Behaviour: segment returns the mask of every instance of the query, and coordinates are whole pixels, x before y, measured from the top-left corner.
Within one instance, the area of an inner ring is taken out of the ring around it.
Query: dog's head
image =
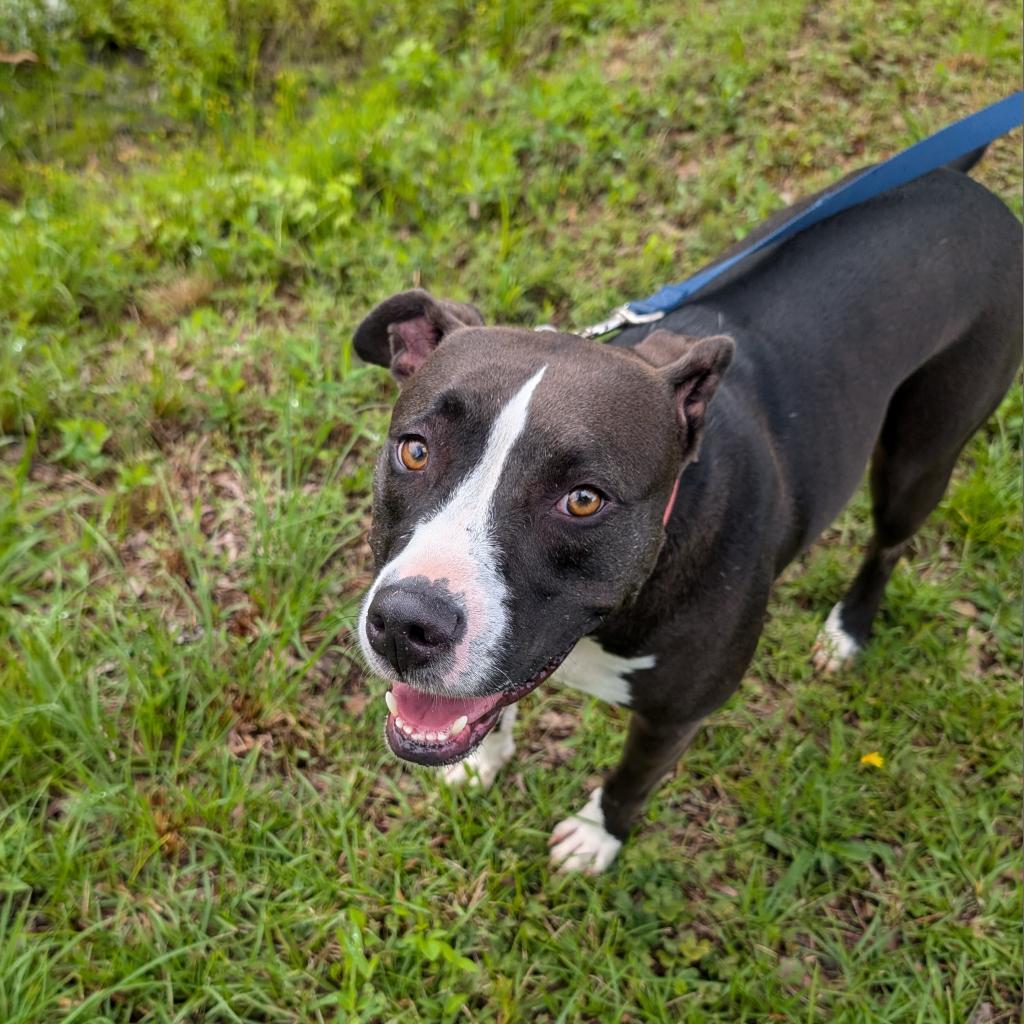
[[[678,475],[698,449],[708,403],[731,357],[734,343],[724,336],[697,340],[657,331],[632,350],[607,347],[567,334],[484,326],[477,310],[415,291],[398,294],[375,308],[355,332],[355,350],[367,361],[389,366],[402,388],[376,469],[371,545],[378,571],[359,616],[359,639],[372,670],[389,681],[387,739],[396,755],[423,764],[438,765],[463,759],[493,727],[502,707],[520,698],[549,676],[580,638],[634,598],[653,568],[663,540],[666,506]]]

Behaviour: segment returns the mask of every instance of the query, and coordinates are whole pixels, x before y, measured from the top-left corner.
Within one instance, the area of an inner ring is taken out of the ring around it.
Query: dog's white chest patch
[[[631,688],[627,677],[634,671],[653,668],[656,660],[654,655],[644,655],[631,658],[620,657],[606,651],[593,639],[585,636],[574,648],[553,676],[555,681],[608,702],[626,707],[631,706]]]

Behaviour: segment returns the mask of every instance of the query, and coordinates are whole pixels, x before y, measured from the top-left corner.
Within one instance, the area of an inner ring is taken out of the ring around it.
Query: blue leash
[[[813,225],[939,168],[991,142],[1024,122],[1024,90],[1018,92],[937,132],[862,174],[838,189],[822,196],[804,210],[737,254],[680,282],[666,286],[649,297],[620,306],[607,320],[578,332],[584,337],[596,338],[628,325],[651,323],[684,304],[700,290],[741,261],[763,249],[786,239]]]

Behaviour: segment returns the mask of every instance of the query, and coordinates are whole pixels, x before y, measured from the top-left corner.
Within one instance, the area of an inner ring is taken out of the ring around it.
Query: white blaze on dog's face
[[[439,306],[422,293],[405,293],[376,308],[356,335],[357,350],[366,358],[390,364],[404,385],[375,474],[372,546],[378,571],[359,616],[359,639],[372,670],[391,682],[387,738],[396,754],[419,763],[444,764],[463,759],[496,723],[502,707],[527,693],[552,672],[580,638],[634,596],[650,573],[663,538],[662,517],[673,480],[699,432],[681,418],[680,386],[669,371],[628,350],[611,349],[571,336],[512,329],[461,326],[452,311],[466,317],[468,307]]]
[[[409,682],[423,675],[453,696],[475,694],[492,673],[507,632],[507,588],[500,569],[500,554],[494,538],[495,498],[511,450],[527,424],[531,399],[547,367],[543,366],[518,389],[492,422],[481,456],[438,508],[430,508],[415,526],[405,547],[381,569],[365,600],[360,625],[360,638],[366,637],[369,612],[379,591],[414,579],[430,587],[449,592],[438,600],[448,598],[462,620],[458,638],[447,650],[432,653],[426,673],[419,664],[403,664],[403,651],[395,651],[399,664],[383,659],[367,642],[363,649],[372,668],[384,677],[398,670],[405,670]],[[377,472],[388,474],[389,452],[385,452]],[[429,461],[431,449],[421,440]],[[405,435],[400,435],[394,446],[398,449]]]

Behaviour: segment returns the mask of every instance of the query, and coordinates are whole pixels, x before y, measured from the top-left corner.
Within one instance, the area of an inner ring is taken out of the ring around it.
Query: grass
[[[535,2],[528,5],[357,5],[183,3],[157,17],[136,3],[51,5],[52,29],[30,0],[0,0],[0,44],[34,50],[39,61],[0,66],[0,790],[0,1019],[13,1022],[178,1021],[1008,1021],[1020,1012],[1020,455],[1022,416],[1019,387],[969,446],[951,491],[893,581],[874,644],[856,669],[831,682],[814,678],[807,659],[818,625],[853,573],[870,527],[864,494],[778,587],[759,651],[739,694],[716,715],[608,876],[560,879],[546,868],[546,835],[617,758],[624,716],[550,686],[524,703],[519,758],[489,795],[452,793],[384,752],[380,690],[362,675],[350,631],[368,572],[366,535],[372,458],[393,394],[385,375],[352,360],[350,331],[374,300],[414,282],[479,304],[493,320],[581,324],[688,272],[780,205],[1007,93],[1019,83],[1019,6],[964,0],[671,4]],[[976,174],[1021,214],[1020,133],[994,146]]]

